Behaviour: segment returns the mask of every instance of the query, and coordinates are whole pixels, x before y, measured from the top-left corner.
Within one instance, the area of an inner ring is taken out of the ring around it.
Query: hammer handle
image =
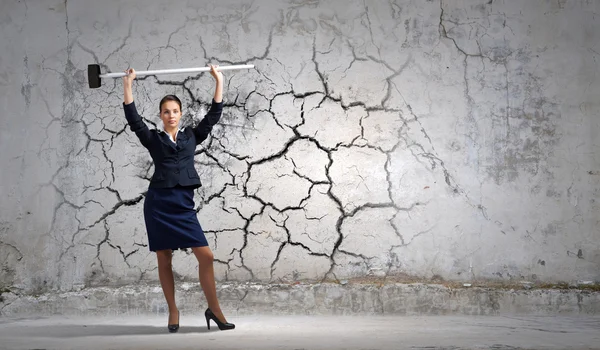
[[[170,69],[156,70],[140,71],[136,71],[137,76],[157,75],[166,74],[195,73],[200,72],[209,72],[211,67],[198,67],[196,68],[190,68]],[[228,66],[220,66],[216,69],[219,71],[233,70],[240,69],[249,69],[254,68],[254,65],[230,65]],[[114,73],[107,73],[98,75],[101,78],[115,78],[122,77],[128,74],[124,72],[116,72]]]

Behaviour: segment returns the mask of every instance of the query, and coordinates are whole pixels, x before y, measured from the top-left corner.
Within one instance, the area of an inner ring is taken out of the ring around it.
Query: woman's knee
[[[159,267],[171,267],[172,263],[172,251],[170,250],[162,250],[156,252]]]
[[[206,253],[205,257],[206,261],[207,262],[212,264],[214,261],[214,254],[210,250]]]
[[[210,248],[206,247],[198,247],[200,248],[195,248],[193,249],[199,263],[202,264],[212,264],[214,261],[214,255]]]
[[[210,251],[205,251],[201,256],[201,262],[205,264],[212,264],[214,261],[214,256],[212,252],[212,251],[208,250]]]

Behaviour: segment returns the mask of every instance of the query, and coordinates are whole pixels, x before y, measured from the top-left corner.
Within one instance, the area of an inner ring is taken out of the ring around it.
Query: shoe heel
[[[223,330],[234,329],[235,325],[231,323],[224,323],[217,318],[214,314],[210,308],[208,308],[205,312],[205,317],[207,321],[207,325],[208,329],[210,329],[209,320],[212,319],[217,325],[219,329],[219,330]]]

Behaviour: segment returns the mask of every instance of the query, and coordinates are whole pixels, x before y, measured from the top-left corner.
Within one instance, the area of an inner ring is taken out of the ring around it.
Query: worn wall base
[[[523,289],[480,287],[457,288],[439,284],[402,283],[382,284],[343,284],[329,283],[307,284],[282,284],[222,283],[217,286],[221,306],[228,314],[243,315],[257,314],[322,315],[347,315],[360,314],[383,315],[537,315],[578,314],[600,315],[600,291],[593,289],[556,289],[541,288]],[[1,315],[52,315],[57,314],[78,315],[160,314],[168,311],[159,285],[136,285],[113,288],[88,288],[73,292],[51,293],[35,296],[25,296],[6,291],[1,295],[0,310]],[[187,283],[178,285],[176,296],[181,313],[201,313],[206,307],[204,296],[198,284]]]

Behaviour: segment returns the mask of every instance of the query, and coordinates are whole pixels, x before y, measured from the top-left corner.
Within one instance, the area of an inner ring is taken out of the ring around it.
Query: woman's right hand
[[[136,77],[136,74],[134,69],[133,68],[129,68],[124,72],[128,74],[122,78],[125,85],[131,86],[133,81]]]
[[[133,102],[132,85],[133,80],[136,78],[136,74],[134,69],[133,68],[129,68],[124,72],[128,74],[125,76],[123,76],[124,90],[124,102],[126,105],[131,103]]]

